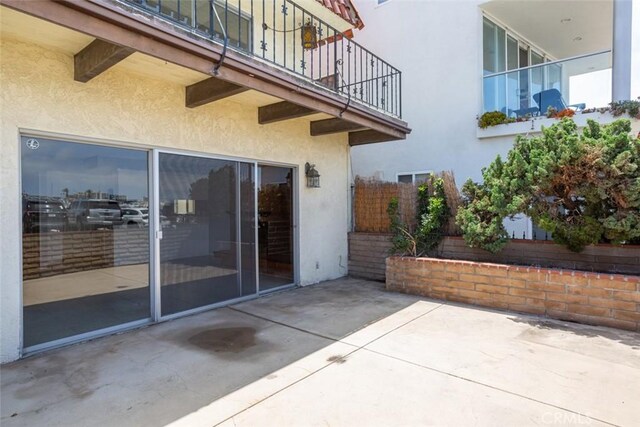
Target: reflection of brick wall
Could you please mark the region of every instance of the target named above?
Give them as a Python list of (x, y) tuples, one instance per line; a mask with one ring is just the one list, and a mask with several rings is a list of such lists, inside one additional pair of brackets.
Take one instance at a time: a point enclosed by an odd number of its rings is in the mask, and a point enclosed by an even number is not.
[(388, 257), (386, 263), (386, 289), (434, 298), (514, 311), (548, 316), (552, 318), (640, 331), (640, 276), (630, 276), (515, 266), (428, 258)]
[(283, 254), (287, 254), (291, 252), (291, 236), (290, 221), (288, 220), (271, 220), (267, 221), (267, 238), (268, 254), (269, 256)]
[[(30, 279), (109, 267), (145, 263), (149, 262), (149, 229), (131, 229), (124, 228), (112, 230), (76, 231), (23, 234), (23, 278)], [(192, 224), (188, 226), (164, 229), (161, 244), (161, 259), (166, 260), (191, 257), (226, 252), (234, 254), (231, 241), (216, 241), (213, 246), (208, 245), (207, 225), (200, 226)], [(235, 264), (235, 255), (233, 255), (233, 263), (227, 262), (229, 269)]]
[(29, 279), (115, 266), (137, 264), (148, 262), (149, 256), (148, 229), (118, 229), (110, 230), (57, 232), (27, 234), (23, 235), (23, 279)]

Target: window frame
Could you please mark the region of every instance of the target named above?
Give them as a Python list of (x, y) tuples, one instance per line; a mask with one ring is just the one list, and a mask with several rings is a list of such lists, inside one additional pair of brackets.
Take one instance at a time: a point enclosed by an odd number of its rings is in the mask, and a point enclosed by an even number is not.
[(396, 177), (395, 181), (396, 183), (400, 183), (399, 178), (400, 176), (404, 176), (411, 175), (412, 179), (412, 184), (416, 184), (416, 175), (422, 175), (424, 174), (431, 175), (435, 174), (433, 170), (417, 170), (419, 171), (405, 172), (400, 172), (396, 173)]

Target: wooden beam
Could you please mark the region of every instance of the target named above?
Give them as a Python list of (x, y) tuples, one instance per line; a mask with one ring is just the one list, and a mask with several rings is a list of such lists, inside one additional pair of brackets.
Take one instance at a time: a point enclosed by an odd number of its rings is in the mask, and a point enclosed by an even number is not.
[(352, 122), (339, 118), (332, 118), (323, 120), (313, 121), (310, 124), (310, 134), (313, 136), (318, 136), (339, 133), (365, 129), (365, 127), (360, 124)]
[(317, 111), (310, 108), (305, 107), (286, 101), (276, 103), (261, 107), (259, 107), (258, 114), (258, 120), (259, 124), (265, 124), (302, 117), (317, 113)]
[(358, 131), (349, 133), (349, 145), (354, 146), (373, 143), (385, 142), (405, 139), (406, 138), (401, 138), (378, 131), (369, 129), (369, 130)]
[(226, 81), (212, 77), (186, 87), (186, 107), (193, 108), (231, 96), (241, 93), (249, 89), (248, 88)]
[(96, 39), (74, 56), (74, 80), (81, 82), (87, 82), (121, 61), (133, 53), (133, 49), (110, 43), (99, 39)]

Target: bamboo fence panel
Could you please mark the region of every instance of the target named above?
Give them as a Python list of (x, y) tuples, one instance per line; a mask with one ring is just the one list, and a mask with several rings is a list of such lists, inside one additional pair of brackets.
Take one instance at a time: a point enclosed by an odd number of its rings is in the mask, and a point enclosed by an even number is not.
[[(393, 198), (397, 198), (401, 223), (406, 225), (410, 233), (415, 230), (417, 219), (417, 190), (418, 184), (413, 184), (386, 182), (356, 177), (354, 189), (353, 204), (354, 226), (356, 232), (383, 233), (391, 233), (389, 216), (387, 211), (389, 204)], [(455, 216), (461, 203), (460, 195), (456, 185), (454, 176), (452, 171), (445, 171), (437, 175), (443, 179), (446, 198), (451, 215), (445, 229), (445, 235), (460, 235), (460, 229), (455, 223)], [(432, 181), (428, 181), (429, 193), (433, 194)]]

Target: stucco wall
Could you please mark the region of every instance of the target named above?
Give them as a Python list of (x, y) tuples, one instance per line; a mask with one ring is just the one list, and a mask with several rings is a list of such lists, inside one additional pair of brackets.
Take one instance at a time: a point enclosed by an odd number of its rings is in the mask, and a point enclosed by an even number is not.
[[(5, 362), (19, 357), (21, 323), (20, 242), (21, 219), (19, 157), (19, 131), (27, 129), (86, 138), (233, 156), (297, 165), (299, 172), (300, 283), (304, 285), (342, 276), (347, 273), (348, 188), (347, 178), (348, 147), (346, 134), (310, 138), (308, 120), (300, 119), (262, 126), (257, 123), (257, 107), (226, 100), (193, 109), (184, 107), (184, 87), (114, 68), (85, 84), (73, 81), (73, 57), (68, 54), (15, 40), (4, 38), (0, 44), (1, 60), (0, 94), (1, 98), (0, 213), (0, 279), (1, 361)], [(304, 184), (304, 165), (307, 161), (315, 163), (321, 174), (321, 189), (307, 189)]]

